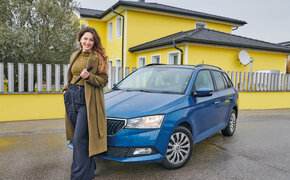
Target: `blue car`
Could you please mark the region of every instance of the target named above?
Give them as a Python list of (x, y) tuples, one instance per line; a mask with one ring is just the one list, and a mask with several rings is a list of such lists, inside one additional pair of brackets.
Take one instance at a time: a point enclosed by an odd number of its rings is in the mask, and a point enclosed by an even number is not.
[(194, 144), (220, 131), (225, 136), (231, 136), (235, 133), (238, 110), (238, 94), (226, 73), (218, 67), (204, 64), (194, 66), (174, 65), (151, 65), (140, 68), (115, 85), (109, 92), (105, 93), (105, 102), (107, 119), (108, 137), (108, 151), (99, 156), (103, 158), (120, 162), (160, 162), (166, 169), (176, 169), (182, 167), (190, 159), (193, 149)]

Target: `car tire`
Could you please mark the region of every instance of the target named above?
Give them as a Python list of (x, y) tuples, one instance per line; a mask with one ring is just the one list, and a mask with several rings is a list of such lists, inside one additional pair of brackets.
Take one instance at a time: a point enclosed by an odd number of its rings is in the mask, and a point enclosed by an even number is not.
[(193, 138), (191, 132), (186, 128), (182, 126), (178, 126), (174, 131), (170, 138), (169, 144), (166, 152), (165, 157), (162, 162), (162, 165), (164, 168), (172, 170), (172, 169), (176, 169), (180, 168), (185, 165), (190, 158), (193, 150)]
[(237, 118), (236, 111), (234, 110), (232, 110), (230, 115), (229, 118), (228, 123), (225, 129), (221, 130), (222, 134), (225, 136), (232, 136), (234, 134), (236, 127)]

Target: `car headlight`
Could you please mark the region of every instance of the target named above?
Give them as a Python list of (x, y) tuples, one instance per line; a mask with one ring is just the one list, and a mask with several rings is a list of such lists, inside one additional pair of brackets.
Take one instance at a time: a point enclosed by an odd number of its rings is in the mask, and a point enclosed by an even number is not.
[(127, 120), (127, 124), (125, 128), (129, 128), (144, 129), (156, 128), (160, 128), (164, 118), (164, 115), (155, 115), (153, 116), (148, 116), (135, 118), (129, 119)]

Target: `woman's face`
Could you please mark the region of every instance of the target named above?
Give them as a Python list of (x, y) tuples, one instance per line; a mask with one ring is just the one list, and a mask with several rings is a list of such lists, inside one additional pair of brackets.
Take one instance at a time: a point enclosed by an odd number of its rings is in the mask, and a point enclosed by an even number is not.
[(80, 41), (82, 47), (84, 52), (88, 52), (92, 50), (94, 44), (94, 40), (93, 35), (91, 32), (85, 32), (81, 38)]

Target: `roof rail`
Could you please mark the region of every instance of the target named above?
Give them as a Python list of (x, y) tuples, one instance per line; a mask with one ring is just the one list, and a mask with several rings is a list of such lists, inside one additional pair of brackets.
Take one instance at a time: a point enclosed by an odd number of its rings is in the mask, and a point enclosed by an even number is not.
[(160, 65), (164, 65), (166, 64), (153, 63), (145, 65), (147, 66)]
[(194, 67), (200, 67), (207, 66), (216, 68), (222, 70), (221, 68), (213, 65), (205, 64), (199, 64)]

